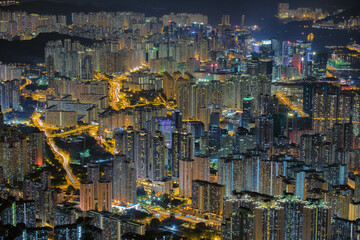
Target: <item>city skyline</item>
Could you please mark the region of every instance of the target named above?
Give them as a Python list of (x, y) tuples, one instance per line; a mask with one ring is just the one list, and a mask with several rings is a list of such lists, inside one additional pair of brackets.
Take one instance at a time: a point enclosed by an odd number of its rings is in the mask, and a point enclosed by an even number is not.
[(229, 0), (220, 3), (213, 1), (182, 2), (156, 1), (125, 1), (115, 7), (116, 1), (83, 1), (76, 3), (7, 0), (0, 2), (0, 239), (83, 240), (221, 240), (302, 239), (335, 240), (360, 239), (360, 9), (346, 1), (286, 2), (241, 2)]

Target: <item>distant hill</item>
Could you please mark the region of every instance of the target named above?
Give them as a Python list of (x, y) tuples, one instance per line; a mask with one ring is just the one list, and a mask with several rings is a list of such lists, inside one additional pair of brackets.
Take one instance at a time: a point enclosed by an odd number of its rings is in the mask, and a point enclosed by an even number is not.
[(47, 42), (51, 41), (60, 40), (70, 39), (73, 41), (80, 41), (81, 45), (90, 46), (96, 42), (95, 40), (78, 37), (71, 36), (57, 33), (53, 32), (54, 33), (40, 33), (38, 36), (31, 40), (23, 40), (25, 41), (16, 40), (14, 41), (0, 40), (0, 61), (7, 63), (17, 62), (20, 63), (40, 63), (44, 62), (44, 57), (45, 53), (44, 49)]
[(333, 15), (319, 21), (327, 20), (331, 20), (331, 19), (336, 23), (340, 22), (341, 21), (345, 21), (343, 20), (348, 19), (353, 16), (353, 17), (360, 16), (360, 6), (355, 6), (357, 7), (354, 7), (347, 9), (340, 13), (336, 15)]
[(97, 11), (102, 10), (90, 4), (80, 5), (69, 3), (62, 3), (54, 2), (43, 0), (37, 0), (39, 1), (24, 2), (18, 5), (14, 5), (3, 7), (0, 9), (7, 11), (5, 10), (14, 11), (26, 11), (31, 13), (46, 14), (71, 14), (71, 12), (86, 12)]
[(91, 12), (108, 11), (125, 11), (144, 12), (144, 9), (132, 7), (125, 6), (117, 3), (107, 7), (101, 7), (95, 6), (91, 4), (86, 4), (80, 5), (72, 3), (62, 2), (55, 2), (43, 0), (35, 0), (37, 1), (24, 2), (18, 5), (13, 5), (4, 7), (0, 7), (0, 10), (7, 11), (25, 11), (29, 13), (43, 14), (45, 15), (47, 14), (66, 15), (69, 24), (71, 21), (71, 13), (76, 12), (82, 12), (87, 13)]

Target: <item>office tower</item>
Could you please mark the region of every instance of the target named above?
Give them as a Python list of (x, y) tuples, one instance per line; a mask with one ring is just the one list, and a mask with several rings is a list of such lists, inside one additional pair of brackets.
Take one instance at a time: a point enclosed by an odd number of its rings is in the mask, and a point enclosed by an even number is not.
[(208, 40), (206, 39), (201, 39), (200, 42), (199, 48), (200, 46), (199, 57), (200, 61), (203, 62), (208, 60)]
[(256, 128), (256, 134), (257, 144), (260, 148), (265, 150), (267, 149), (271, 149), (273, 145), (273, 130), (274, 128), (273, 119), (264, 117), (258, 117), (255, 122)]
[(312, 202), (304, 207), (303, 224), (303, 239), (329, 239), (331, 235), (331, 209), (322, 199)]
[(172, 150), (171, 148), (172, 156), (171, 163), (169, 164), (171, 168), (172, 176), (174, 178), (178, 178), (179, 176), (179, 160), (187, 158), (188, 159), (193, 159), (193, 140), (192, 135), (187, 133), (184, 129), (178, 129), (180, 130), (175, 130), (172, 135)]
[(94, 184), (92, 181), (86, 180), (87, 181), (82, 181), (80, 184), (80, 209), (83, 211), (95, 210), (95, 201)]
[(163, 180), (166, 176), (165, 167), (165, 152), (167, 149), (165, 145), (165, 141), (164, 137), (160, 131), (156, 131), (151, 141), (150, 156), (150, 160), (151, 168), (150, 170), (151, 180), (155, 181), (159, 181)]
[(225, 193), (225, 186), (214, 183), (198, 180), (194, 180), (192, 183), (192, 204), (194, 209), (200, 213), (211, 213), (219, 215), (223, 214), (223, 204)]
[(241, 116), (242, 122), (242, 127), (247, 128), (249, 128), (249, 124), (253, 121), (254, 115), (254, 108), (253, 104), (254, 104), (253, 97), (247, 97), (243, 99), (243, 112)]
[(174, 122), (175, 128), (178, 129), (182, 128), (182, 112), (180, 110), (176, 109), (173, 112), (172, 110), (171, 118)]
[(221, 230), (221, 239), (226, 240), (244, 240), (253, 239), (254, 235), (254, 221), (254, 217), (251, 210), (247, 208), (243, 207), (240, 207), (231, 212), (231, 216), (229, 218), (225, 218), (222, 225)]
[(30, 143), (28, 144), (30, 145), (29, 150), (29, 163), (31, 167), (35, 165), (39, 166), (43, 166), (44, 160), (44, 145), (43, 147), (44, 139), (44, 132), (41, 131), (37, 128), (36, 128), (33, 133), (30, 134), (29, 139)]
[(225, 26), (229, 26), (230, 24), (230, 15), (222, 15), (222, 19), (221, 24)]
[(113, 165), (113, 201), (118, 204), (122, 204), (126, 206), (129, 206), (136, 203), (136, 169), (135, 164), (133, 160), (126, 157), (127, 155), (119, 154), (114, 156)]
[(245, 16), (243, 13), (241, 20), (241, 28), (244, 29), (245, 27)]
[(192, 196), (191, 187), (192, 182), (194, 178), (194, 171), (196, 171), (194, 168), (194, 160), (190, 159), (180, 159), (179, 162), (179, 194), (185, 198), (188, 198)]
[(263, 201), (258, 203), (254, 209), (254, 225), (255, 233), (254, 239), (283, 239), (284, 231), (283, 225), (284, 223), (284, 210), (274, 199), (269, 201)]
[(292, 59), (292, 66), (297, 68), (297, 73), (294, 77), (294, 78), (297, 77), (301, 76), (302, 64), (302, 60), (301, 62), (302, 57), (300, 53), (296, 53), (298, 54), (293, 54)]
[(326, 69), (328, 58), (328, 53), (326, 52), (316, 52), (314, 56), (313, 57), (313, 72), (314, 76), (322, 76), (326, 74)]
[(193, 179), (195, 180), (210, 181), (210, 157), (208, 156), (202, 155), (198, 155), (194, 157), (193, 169), (194, 169), (193, 175)]
[(200, 121), (188, 121), (186, 125), (186, 129), (187, 128), (189, 133), (191, 133), (194, 138), (195, 139), (199, 139), (200, 137), (205, 135), (204, 126), (204, 124)]
[(111, 212), (112, 210), (112, 193), (113, 195), (112, 188), (112, 182), (108, 180), (99, 180), (97, 184), (98, 189), (97, 196), (97, 207), (98, 211), (106, 211)]
[(210, 159), (212, 160), (218, 158), (220, 154), (221, 146), (222, 129), (220, 127), (214, 126), (210, 126), (208, 135), (209, 137), (208, 142)]

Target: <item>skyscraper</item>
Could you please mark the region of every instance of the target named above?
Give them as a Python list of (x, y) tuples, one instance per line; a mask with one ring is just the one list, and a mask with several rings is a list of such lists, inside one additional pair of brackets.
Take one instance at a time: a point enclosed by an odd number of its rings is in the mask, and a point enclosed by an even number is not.
[(112, 182), (108, 180), (100, 180), (97, 185), (98, 189), (97, 196), (97, 207), (98, 211), (106, 211), (111, 212), (112, 208), (112, 193), (113, 195), (112, 188)]
[(55, 83), (55, 73), (54, 58), (52, 56), (48, 56), (46, 60), (46, 67), (48, 79), (48, 83), (49, 87), (54, 89), (56, 88)]
[(256, 118), (256, 133), (257, 145), (261, 147), (263, 149), (271, 149), (273, 145), (273, 130), (274, 128), (273, 119), (264, 117), (258, 117), (260, 118)]
[(284, 210), (281, 206), (276, 206), (277, 204), (274, 199), (269, 201), (265, 201), (259, 202), (257, 206), (254, 210), (255, 217), (254, 219), (255, 223), (254, 225), (255, 235), (254, 239), (258, 240), (263, 239), (283, 239), (284, 230), (283, 226), (284, 218)]
[(97, 184), (99, 180), (100, 177), (99, 172), (99, 165), (95, 163), (89, 163), (87, 167), (87, 180), (92, 181), (94, 184), (94, 189), (95, 199), (97, 196), (97, 188), (98, 188)]
[(198, 180), (194, 180), (192, 183), (192, 204), (194, 208), (200, 213), (211, 213), (219, 215), (223, 214), (223, 204), (225, 193), (225, 186), (214, 183)]
[(166, 177), (165, 166), (165, 150), (167, 150), (165, 146), (165, 141), (164, 137), (161, 133), (160, 131), (156, 131), (151, 141), (150, 156), (150, 161), (151, 167), (150, 171), (151, 179), (154, 181), (158, 181), (162, 180)]
[(127, 206), (131, 205), (136, 203), (136, 171), (135, 164), (133, 160), (126, 157), (127, 155), (119, 154), (114, 156), (113, 165), (113, 199), (115, 203), (120, 204)]
[(193, 140), (192, 135), (187, 133), (185, 130), (181, 129), (177, 130), (175, 130), (172, 135), (172, 150), (171, 148), (172, 156), (171, 161), (169, 165), (170, 165), (173, 179), (174, 178), (178, 178), (179, 176), (179, 160), (182, 159), (193, 159)]
[(230, 15), (222, 15), (222, 19), (221, 24), (225, 26), (229, 26), (230, 24)]
[(43, 144), (44, 140), (44, 132), (43, 132), (36, 128), (33, 133), (31, 133), (29, 138), (30, 144), (29, 154), (30, 156), (29, 162), (31, 166), (35, 165), (39, 166), (43, 166), (44, 158), (43, 153), (44, 155), (44, 148)]
[(135, 147), (135, 161), (137, 174), (137, 178), (140, 179), (147, 179), (150, 177), (149, 174), (149, 160), (150, 156), (149, 155), (150, 137), (146, 130), (145, 129), (141, 129), (137, 134), (136, 132)]
[(234, 190), (239, 191), (243, 190), (242, 185), (244, 175), (245, 171), (243, 169), (243, 163), (242, 159), (237, 158), (233, 158), (230, 156), (226, 158), (219, 158), (218, 165), (218, 183), (225, 186), (225, 196), (231, 196)]
[(210, 181), (210, 157), (208, 156), (202, 155), (198, 155), (194, 157), (193, 170), (193, 179), (195, 180)]
[(329, 239), (331, 235), (331, 210), (329, 206), (321, 200), (317, 200), (304, 207), (303, 226), (303, 239)]
[(179, 162), (179, 192), (180, 196), (182, 196), (186, 198), (188, 198), (192, 196), (191, 187), (192, 182), (194, 178), (194, 173), (193, 175), (194, 169), (194, 160), (190, 159), (180, 159)]
[(236, 209), (236, 210), (232, 212), (230, 217), (225, 219), (222, 225), (222, 239), (225, 240), (244, 240), (253, 239), (254, 237), (254, 232), (256, 231), (254, 228), (254, 217), (251, 210), (247, 208), (243, 207), (240, 207)]
[(86, 180), (87, 181), (82, 181), (80, 184), (80, 207), (82, 211), (87, 211), (96, 209), (95, 208), (95, 201), (94, 184), (92, 181)]
[(253, 121), (254, 115), (254, 105), (253, 107), (254, 102), (253, 97), (247, 97), (243, 99), (243, 112), (241, 116), (242, 118), (242, 127), (247, 128), (249, 128), (249, 124)]
[(207, 61), (208, 59), (208, 40), (206, 39), (201, 39), (200, 42), (200, 52), (199, 50), (200, 61)]

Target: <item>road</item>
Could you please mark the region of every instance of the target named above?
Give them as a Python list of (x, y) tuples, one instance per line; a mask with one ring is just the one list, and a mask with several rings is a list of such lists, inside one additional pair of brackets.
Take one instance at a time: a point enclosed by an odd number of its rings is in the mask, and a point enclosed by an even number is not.
[(306, 117), (307, 115), (302, 109), (294, 105), (288, 97), (284, 94), (280, 92), (277, 92), (275, 93), (278, 98), (281, 102), (282, 103), (287, 106), (292, 110), (297, 112), (301, 117)]
[(57, 147), (52, 137), (48, 137), (51, 135), (48, 131), (48, 130), (44, 125), (40, 119), (41, 115), (41, 113), (34, 113), (32, 117), (31, 117), (35, 126), (39, 128), (42, 131), (44, 131), (47, 141), (54, 152), (59, 158), (62, 162), (64, 168), (67, 174), (68, 180), (68, 184), (77, 185), (79, 184), (75, 177), (73, 175), (69, 167), (69, 163), (70, 159), (69, 154), (66, 153)]
[(50, 133), (47, 137), (51, 138), (58, 137), (65, 137), (72, 134), (79, 132), (81, 132), (87, 130), (98, 128), (98, 126), (90, 125), (86, 125), (88, 126), (79, 126), (72, 130), (67, 131), (59, 133), (51, 134)]
[(32, 84), (32, 82), (29, 78), (25, 78), (26, 82), (22, 85), (20, 87), (20, 91), (26, 87), (28, 85)]
[[(94, 74), (94, 78), (98, 80), (104, 80), (108, 81), (110, 85), (109, 94), (111, 97), (113, 102), (116, 103), (120, 103), (121, 105), (120, 109), (121, 108), (129, 107), (129, 102), (127, 101), (126, 94), (121, 92), (121, 90), (123, 86), (124, 81), (126, 81), (128, 75), (132, 72), (138, 71), (139, 70), (148, 68), (148, 64), (144, 63), (139, 66), (129, 70), (129, 71), (113, 77), (109, 77), (104, 74), (100, 72)], [(116, 106), (116, 104), (114, 104), (113, 109), (118, 110)]]
[[(220, 220), (208, 219), (209, 220), (203, 219), (196, 219), (189, 217), (183, 216), (185, 215), (180, 215), (179, 213), (175, 213), (175, 218), (178, 219), (185, 221), (190, 222), (194, 224), (202, 222), (206, 223), (205, 224), (219, 227), (221, 226), (221, 222)], [(168, 212), (160, 210), (154, 210), (145, 208), (149, 211), (149, 212), (153, 214), (157, 213), (161, 215), (161, 217), (166, 218), (170, 217), (170, 212)]]

